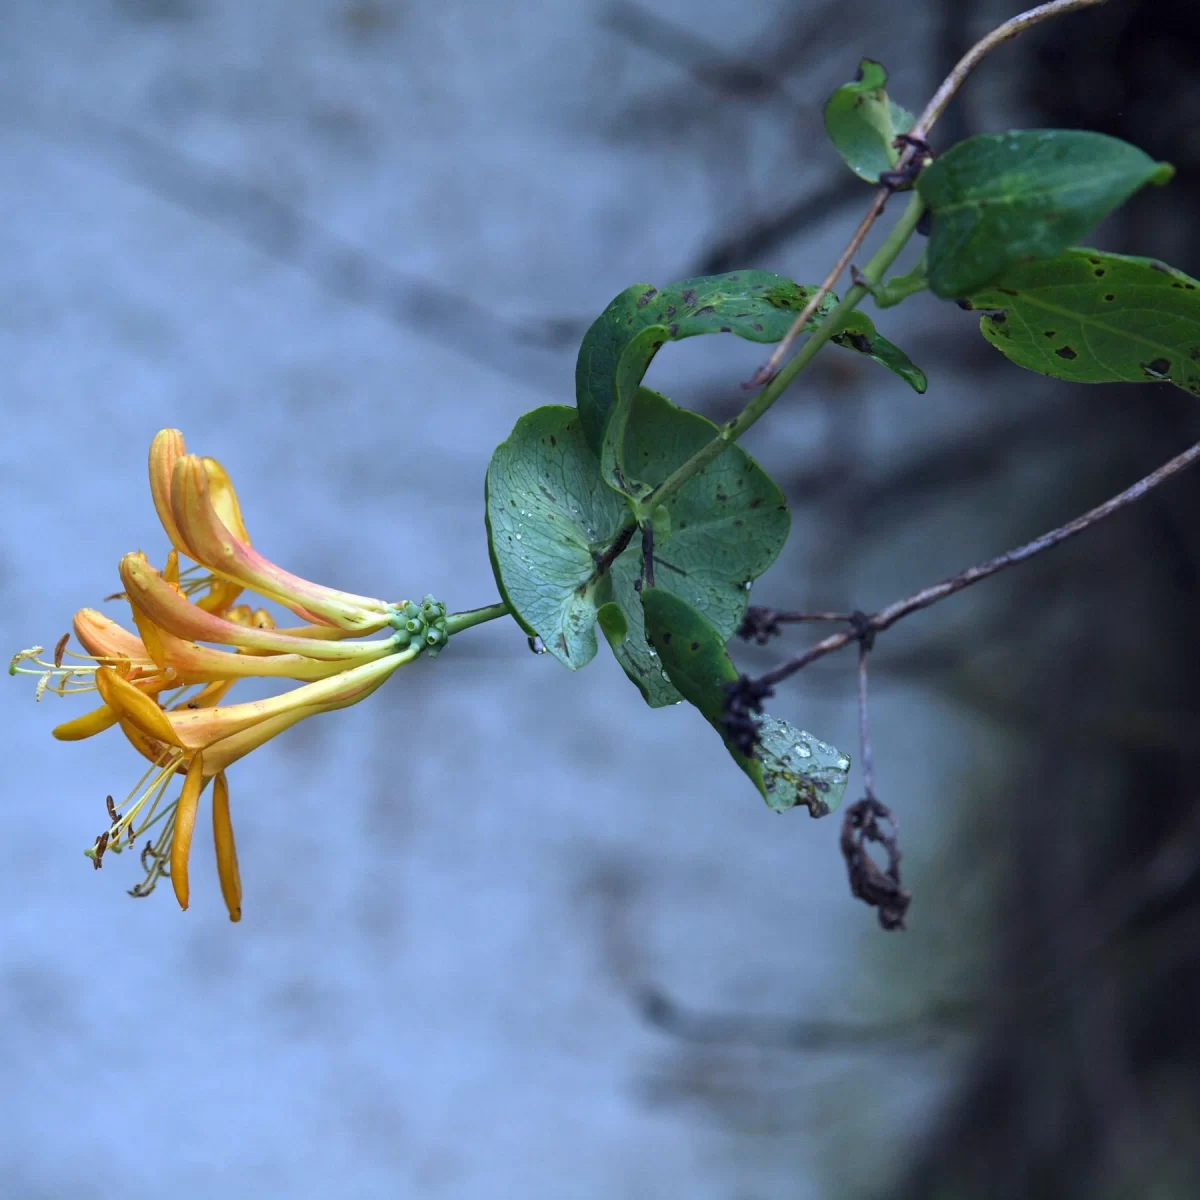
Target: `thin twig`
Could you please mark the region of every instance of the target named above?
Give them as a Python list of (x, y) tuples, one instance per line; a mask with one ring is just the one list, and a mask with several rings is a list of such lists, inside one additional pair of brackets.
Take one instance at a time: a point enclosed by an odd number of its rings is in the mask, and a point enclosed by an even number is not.
[(911, 131), (914, 137), (924, 140), (956, 93), (982, 59), (998, 46), (1046, 20), (1087, 8), (1104, 4), (1108, 0), (1053, 0), (1018, 15), (993, 30), (968, 50), (950, 72), (926, 107)]
[(873, 756), (870, 736), (868, 708), (868, 685), (869, 663), (873, 636), (869, 635), (860, 638), (860, 649), (858, 669), (858, 693), (860, 748), (860, 759), (862, 767), (865, 796), (870, 800), (875, 800), (873, 761)]
[(784, 337), (777, 345), (765, 364), (757, 370), (750, 383), (750, 387), (762, 386), (770, 382), (776, 375), (780, 365), (793, 344), (824, 299), (832, 290), (875, 222), (882, 213), (891, 192), (891, 188), (881, 187), (868, 211), (861, 221), (854, 234), (828, 275), (800, 312)]
[[(1053, 0), (1016, 16), (992, 31), (973, 46), (956, 64), (939, 87), (911, 130), (891, 174), (895, 178), (901, 178), (913, 167), (918, 157), (928, 152), (924, 145), (932, 128), (956, 93), (982, 59), (1000, 44), (1015, 37), (1045, 20), (1089, 7), (1099, 6), (1108, 0)], [(894, 188), (885, 184), (879, 188), (870, 207), (830, 273), (808, 301), (767, 361), (755, 374), (749, 386), (761, 386), (773, 379), (790, 348), (824, 299), (832, 290), (876, 221), (882, 213)]]
[[(1127, 489), (1077, 518), (1021, 546), (963, 571), (939, 583), (923, 589), (869, 616), (863, 627), (873, 633), (883, 632), (902, 619), (980, 581), (1053, 547), (1087, 529), (1141, 498), (1146, 493), (1200, 459), (1200, 443), (1197, 443)], [(863, 636), (857, 629), (853, 628), (829, 636), (760, 678), (759, 683), (772, 686), (824, 656), (840, 649)]]

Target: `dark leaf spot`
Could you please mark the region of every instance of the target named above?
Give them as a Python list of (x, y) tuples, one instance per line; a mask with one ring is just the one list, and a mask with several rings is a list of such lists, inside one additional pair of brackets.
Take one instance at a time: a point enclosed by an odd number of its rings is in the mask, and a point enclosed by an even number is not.
[(707, 305), (697, 310), (696, 315), (698, 316), (711, 314), (715, 312), (715, 306), (711, 305)]
[(1057, 336), (1057, 332), (1053, 330), (1045, 330), (1044, 333), (1046, 337), (1052, 339)]
[(651, 287), (637, 299), (637, 306), (640, 308), (645, 307), (653, 296), (657, 294), (657, 288)]
[(1162, 358), (1158, 358), (1147, 363), (1142, 364), (1144, 371), (1149, 375), (1156, 378), (1169, 378), (1169, 374), (1171, 366), (1169, 360)]
[(1077, 358), (1077, 354), (1072, 347), (1065, 345), (1056, 350), (1055, 353), (1058, 357), (1069, 360), (1073, 360)]
[(1106, 272), (1104, 268), (1097, 268), (1094, 272), (1095, 277), (1099, 278), (1104, 276)]
[(700, 643), (693, 641), (690, 647), (691, 651), (696, 652), (700, 647)]
[(720, 332), (732, 332), (732, 328), (729, 326), (720, 326)]
[(762, 498), (760, 497), (753, 500), (750, 505), (750, 509), (754, 509), (760, 506), (762, 502)]
[(665, 632), (662, 636), (662, 643), (665, 645), (671, 645), (672, 635), (670, 632)]
[(556, 446), (557, 444), (556, 436), (552, 435), (550, 437), (550, 442), (552, 446)]
[(755, 331), (759, 332), (763, 331), (763, 324), (755, 322), (752, 327)]
[(675, 323), (671, 323), (668, 327), (669, 332), (672, 338), (676, 337), (678, 334), (678, 325)]
[(665, 311), (665, 315), (669, 318), (673, 317), (676, 312), (676, 307), (672, 305), (668, 305)]
[(1109, 293), (1104, 295), (1104, 300), (1107, 302), (1111, 302), (1116, 299), (1115, 294)]
[(683, 291), (681, 298), (684, 304), (690, 307), (696, 305), (697, 301), (695, 290), (690, 288)]
[(1012, 296), (1019, 296), (1019, 291), (997, 286), (996, 290), (1004, 294)]
[(969, 300), (963, 299), (958, 299), (955, 303), (962, 309), (968, 311), (974, 310), (975, 306)]

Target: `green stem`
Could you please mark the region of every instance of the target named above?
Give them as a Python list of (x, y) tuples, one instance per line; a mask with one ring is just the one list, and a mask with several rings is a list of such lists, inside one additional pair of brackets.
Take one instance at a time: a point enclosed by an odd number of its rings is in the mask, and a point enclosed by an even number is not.
[(641, 510), (651, 512), (656, 505), (668, 503), (689, 479), (725, 450), (763, 416), (827, 341), (844, 327), (844, 320), (858, 305), (871, 288), (878, 286), (884, 274), (910, 239), (924, 210), (924, 202), (914, 190), (902, 215), (861, 274), (866, 286), (857, 284), (852, 287), (773, 380), (748, 404), (738, 416), (723, 426), (717, 436), (677, 469), (640, 504)]
[(495, 604), (471, 610), (451, 614), (446, 617), (447, 636), (451, 636), (473, 626), (497, 619), (509, 614), (510, 610), (507, 604), (502, 601)]

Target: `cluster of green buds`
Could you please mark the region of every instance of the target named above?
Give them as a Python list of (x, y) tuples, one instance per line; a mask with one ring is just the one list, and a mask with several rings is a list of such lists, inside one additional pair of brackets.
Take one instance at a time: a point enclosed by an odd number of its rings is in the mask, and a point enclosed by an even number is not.
[(432, 657), (437, 655), (446, 645), (448, 636), (445, 605), (437, 601), (431, 594), (426, 594), (420, 605), (408, 600), (392, 612), (390, 622), (399, 635), (400, 645), (405, 646), (413, 645), (422, 649)]

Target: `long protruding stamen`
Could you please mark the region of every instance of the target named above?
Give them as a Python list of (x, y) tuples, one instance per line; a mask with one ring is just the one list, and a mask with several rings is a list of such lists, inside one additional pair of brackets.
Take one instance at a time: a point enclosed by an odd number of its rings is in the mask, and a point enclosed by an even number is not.
[[(87, 856), (98, 862), (106, 850), (119, 853), (122, 848), (121, 839), (126, 838), (129, 846), (149, 827), (154, 817), (154, 813), (171, 779), (183, 762), (182, 752), (169, 755), (166, 761), (152, 764), (134, 786), (120, 806), (113, 805), (110, 809), (110, 818), (118, 807), (126, 810), (116, 816), (94, 845), (84, 851)], [(148, 803), (151, 807), (140, 828), (134, 828), (136, 820)]]

